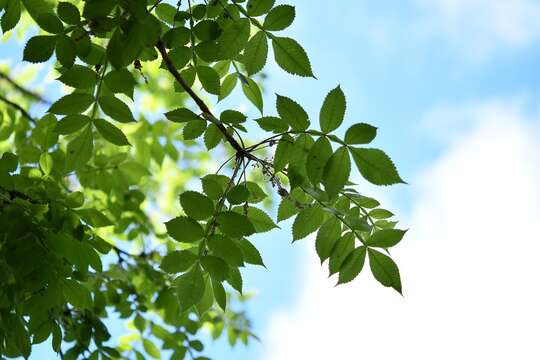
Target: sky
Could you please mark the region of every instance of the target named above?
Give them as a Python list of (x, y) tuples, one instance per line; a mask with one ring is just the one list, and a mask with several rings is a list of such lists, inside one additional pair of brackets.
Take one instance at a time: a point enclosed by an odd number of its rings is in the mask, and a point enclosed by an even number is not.
[[(367, 122), (380, 128), (374, 146), (384, 149), (393, 159), (408, 185), (381, 188), (368, 185), (355, 173), (360, 192), (377, 197), (410, 231), (392, 254), (401, 269), (404, 297), (376, 283), (367, 270), (351, 283), (334, 288), (336, 278), (328, 278), (315, 253), (313, 236), (291, 245), (290, 222), (283, 223), (280, 230), (254, 237), (269, 270), (254, 268), (244, 272), (245, 288), (257, 293), (247, 307), (261, 341), (247, 347), (237, 346), (231, 350), (224, 339), (207, 345), (208, 355), (216, 359), (252, 360), (319, 359), (453, 359), (457, 358), (538, 359), (537, 330), (540, 319), (540, 288), (538, 284), (540, 240), (534, 229), (540, 218), (540, 122), (540, 0), (429, 0), (379, 1), (349, 0), (331, 1), (291, 0), (297, 11), (295, 22), (283, 35), (293, 37), (306, 47), (318, 80), (292, 77), (268, 62), (265, 105), (271, 109), (276, 92), (299, 101), (315, 119), (326, 93), (340, 83), (347, 97), (347, 115), (343, 130), (357, 122)], [(237, 106), (256, 116), (254, 109), (238, 97)]]

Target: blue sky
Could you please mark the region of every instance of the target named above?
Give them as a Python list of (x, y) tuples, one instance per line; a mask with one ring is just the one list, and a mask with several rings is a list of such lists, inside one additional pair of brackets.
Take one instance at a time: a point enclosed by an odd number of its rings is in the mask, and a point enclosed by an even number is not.
[[(291, 246), (289, 222), (280, 230), (255, 238), (269, 269), (251, 269), (245, 272), (244, 285), (258, 294), (247, 306), (262, 342), (230, 349), (225, 340), (208, 344), (208, 354), (215, 359), (277, 359), (304, 358), (318, 359), (367, 357), (371, 359), (488, 358), (536, 358), (540, 355), (530, 334), (540, 318), (536, 305), (540, 299), (535, 273), (539, 271), (534, 255), (539, 237), (531, 232), (540, 214), (538, 185), (540, 164), (535, 136), (539, 134), (540, 38), (540, 1), (531, 0), (446, 0), (374, 1), (342, 0), (338, 2), (298, 0), (291, 3), (298, 9), (294, 25), (283, 34), (297, 39), (306, 47), (318, 80), (295, 78), (278, 69), (271, 61), (267, 67), (266, 108), (273, 112), (274, 92), (294, 98), (316, 119), (325, 94), (340, 83), (348, 99), (346, 125), (364, 121), (379, 127), (379, 135), (374, 145), (383, 148), (394, 160), (409, 185), (380, 189), (361, 183), (360, 190), (380, 196), (411, 231), (395, 254), (404, 279), (405, 298), (377, 286), (366, 272), (351, 284), (333, 289), (334, 279), (327, 280), (326, 271), (317, 264), (312, 238)], [(229, 105), (249, 108), (254, 117), (256, 113), (238, 96)]]

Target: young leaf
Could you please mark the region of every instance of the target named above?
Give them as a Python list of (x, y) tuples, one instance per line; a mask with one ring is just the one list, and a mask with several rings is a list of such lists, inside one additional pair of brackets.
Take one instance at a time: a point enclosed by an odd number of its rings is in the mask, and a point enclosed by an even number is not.
[(196, 265), (191, 270), (175, 279), (174, 284), (176, 288), (181, 309), (184, 311), (188, 310), (191, 306), (196, 305), (202, 298), (204, 293), (205, 285), (200, 266)]
[(272, 9), (265, 18), (263, 25), (263, 29), (270, 31), (279, 31), (285, 29), (291, 25), (295, 18), (295, 10), (294, 6), (288, 5), (279, 5)]
[(281, 118), (289, 124), (293, 130), (298, 131), (302, 131), (306, 130), (309, 126), (308, 114), (306, 112), (300, 105), (291, 99), (285, 96), (277, 95), (276, 106), (278, 112)]
[(343, 146), (338, 149), (331, 157), (326, 164), (324, 171), (323, 183), (329, 198), (333, 198), (339, 194), (346, 184), (350, 175), (351, 167), (349, 155), (347, 148)]
[(321, 225), (324, 219), (324, 214), (321, 208), (317, 206), (312, 206), (302, 210), (297, 216), (294, 221), (292, 229), (293, 233), (293, 241), (298, 240), (304, 238), (318, 229)]
[(48, 111), (50, 113), (67, 115), (72, 114), (80, 114), (87, 110), (90, 105), (95, 101), (92, 95), (84, 93), (72, 93), (64, 96), (51, 105)]
[(214, 210), (214, 205), (213, 201), (206, 196), (197, 192), (193, 191), (187, 191), (180, 195), (180, 202), (183, 209), (186, 214), (190, 217), (197, 220), (204, 220), (208, 218), (213, 214)]
[(340, 220), (334, 217), (331, 217), (322, 225), (317, 234), (316, 240), (315, 244), (317, 253), (322, 263), (330, 257), (332, 250), (337, 242), (341, 237), (341, 232), (342, 232)]
[(398, 267), (392, 259), (386, 255), (382, 253), (372, 249), (368, 248), (368, 254), (370, 265), (371, 271), (374, 276), (382, 285), (393, 288), (401, 294), (402, 294), (402, 289), (399, 271)]
[(366, 256), (366, 249), (365, 245), (355, 249), (346, 257), (341, 266), (339, 273), (339, 277), (338, 284), (346, 283), (352, 281), (361, 271), (364, 265)]
[(399, 175), (395, 166), (390, 158), (381, 150), (377, 149), (355, 148), (351, 148), (350, 150), (354, 160), (360, 172), (364, 178), (373, 184), (378, 185), (390, 185), (400, 183), (405, 183)]
[(398, 244), (402, 239), (406, 232), (406, 230), (390, 229), (384, 229), (378, 231), (373, 234), (367, 239), (366, 244), (369, 246), (384, 248), (389, 248), (394, 246)]
[(160, 267), (164, 271), (168, 273), (178, 273), (186, 271), (195, 263), (199, 256), (190, 251), (184, 250), (182, 251), (176, 251), (170, 252), (162, 259)]
[(324, 101), (320, 113), (320, 125), (321, 131), (327, 134), (338, 128), (341, 124), (343, 122), (346, 108), (346, 101), (345, 96), (343, 92), (339, 86), (329, 92)]
[(47, 61), (52, 55), (54, 51), (56, 44), (56, 36), (40, 35), (33, 37), (29, 39), (25, 46), (23, 54), (23, 60), (33, 63), (39, 63)]
[(122, 101), (114, 96), (108, 95), (104, 95), (99, 98), (99, 104), (104, 113), (109, 116), (116, 121), (124, 123), (135, 122), (135, 120), (131, 111), (127, 105)]
[(143, 347), (146, 353), (151, 357), (155, 359), (161, 359), (161, 353), (158, 347), (150, 340), (146, 338), (143, 338), (142, 341), (143, 343)]
[(104, 139), (115, 145), (122, 146), (131, 145), (126, 137), (122, 131), (118, 128), (109, 122), (103, 119), (94, 119), (93, 122), (98, 132), (102, 135)]
[(308, 177), (312, 184), (316, 185), (323, 181), (323, 178), (325, 167), (328, 161), (332, 156), (332, 149), (331, 145), (329, 141), (325, 136), (321, 136), (314, 144), (311, 148), (307, 157), (306, 168)]
[(286, 72), (304, 77), (314, 77), (309, 59), (304, 49), (293, 39), (284, 37), (273, 37), (272, 42), (275, 60), (278, 65)]
[(87, 125), (83, 132), (75, 138), (67, 145), (66, 160), (66, 170), (68, 171), (80, 169), (82, 167), (89, 161), (92, 156), (93, 148), (93, 136), (91, 127)]
[(167, 229), (167, 233), (174, 239), (177, 241), (185, 243), (192, 243), (202, 239), (204, 235), (204, 231), (202, 227), (198, 222), (191, 218), (182, 216), (173, 219), (165, 223)]
[(54, 161), (53, 160), (52, 156), (48, 153), (41, 153), (39, 161), (40, 167), (44, 175), (48, 175), (51, 173)]
[(345, 135), (345, 142), (350, 145), (357, 144), (367, 144), (373, 141), (377, 134), (377, 128), (365, 123), (359, 123), (351, 126), (347, 131)]
[(266, 62), (268, 53), (268, 45), (266, 36), (263, 31), (259, 31), (249, 40), (244, 51), (243, 62), (249, 75), (255, 74), (262, 70)]

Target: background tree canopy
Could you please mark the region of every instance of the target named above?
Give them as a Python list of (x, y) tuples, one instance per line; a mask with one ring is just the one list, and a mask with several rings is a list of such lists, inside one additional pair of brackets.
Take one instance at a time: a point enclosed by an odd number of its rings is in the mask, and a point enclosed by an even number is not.
[[(380, 207), (379, 201), (359, 193), (348, 179), (354, 165), (366, 180), (377, 185), (390, 185), (403, 182), (390, 158), (383, 151), (367, 145), (376, 137), (377, 128), (361, 122), (348, 128), (343, 139), (334, 134), (345, 118), (347, 100), (339, 85), (329, 91), (314, 118), (279, 88), (274, 107), (262, 102), (262, 72), (271, 52), (276, 63), (291, 75), (316, 78), (306, 52), (297, 41), (281, 34), (295, 19), (295, 7), (270, 0), (229, 1), (223, 0), (167, 2), (135, 0), (96, 0), (59, 2), (52, 0), (0, 0), (1, 27), (4, 34), (31, 34), (21, 57), (28, 63), (42, 63), (54, 58), (47, 70), (68, 91), (55, 100), (22, 85), (30, 79), (13, 78), (6, 67), (0, 74), (0, 353), (5, 357), (30, 357), (32, 346), (52, 337), (52, 348), (65, 359), (161, 358), (162, 350), (171, 359), (205, 359), (199, 332), (205, 326), (216, 338), (225, 333), (231, 344), (256, 338), (241, 304), (250, 297), (242, 295), (242, 267), (249, 265), (264, 266), (263, 258), (249, 237), (279, 228), (276, 223), (293, 217), (293, 242), (316, 232), (315, 246), (322, 263), (328, 260), (329, 275), (338, 274), (338, 284), (350, 282), (361, 272), (367, 260), (372, 274), (381, 284), (402, 292), (399, 270), (387, 250), (400, 242), (406, 231), (396, 229), (391, 212)], [(231, 109), (215, 114), (212, 104), (227, 98), (237, 86), (261, 116), (250, 120), (242, 112)], [(137, 332), (112, 340), (105, 322), (114, 313), (129, 322)], [(277, 220), (267, 213), (271, 201), (279, 201)], [(34, 118), (27, 109), (42, 109), (42, 117)], [(217, 172), (208, 170), (220, 163)]]

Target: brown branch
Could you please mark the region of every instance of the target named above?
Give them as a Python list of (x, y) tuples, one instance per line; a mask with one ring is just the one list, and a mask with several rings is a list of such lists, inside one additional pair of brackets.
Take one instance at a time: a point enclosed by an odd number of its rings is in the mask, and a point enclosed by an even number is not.
[(233, 136), (229, 133), (224, 125), (213, 115), (208, 107), (205, 103), (191, 88), (182, 77), (169, 56), (163, 43), (160, 39), (156, 46), (162, 57), (167, 69), (181, 86), (195, 102), (203, 114), (203, 116), (216, 125), (225, 138), (236, 151), (239, 154), (254, 160), (257, 159), (251, 153), (247, 152)]
[(23, 108), (18, 104), (6, 98), (2, 95), (0, 93), (0, 100), (4, 102), (10, 106), (13, 107), (21, 112), (23, 116), (27, 118), (32, 124), (36, 125), (36, 120)]
[(8, 74), (1, 72), (0, 73), (0, 79), (4, 80), (13, 86), (16, 90), (29, 97), (37, 101), (41, 102), (45, 104), (51, 104), (51, 102), (44, 98), (42, 96), (27, 89), (15, 82)]

